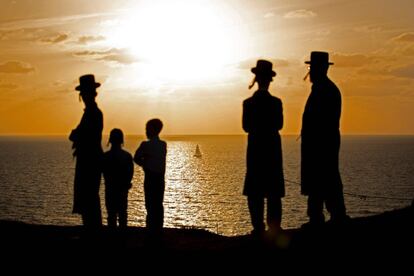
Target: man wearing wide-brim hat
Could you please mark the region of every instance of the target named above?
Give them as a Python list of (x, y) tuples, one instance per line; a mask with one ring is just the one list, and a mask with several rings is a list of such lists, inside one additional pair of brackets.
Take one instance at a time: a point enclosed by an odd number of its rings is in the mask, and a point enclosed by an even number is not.
[(323, 207), (325, 203), (332, 222), (342, 222), (347, 218), (343, 194), (343, 187), (339, 170), (340, 130), (341, 102), (341, 95), (340, 91), (334, 83), (328, 78), (327, 73), (329, 66), (334, 64), (329, 61), (329, 54), (326, 52), (315, 51), (311, 53), (311, 60), (304, 62), (309, 65), (309, 74), (312, 85), (311, 92), (307, 100), (302, 120), (301, 141), (301, 193), (308, 196), (308, 208), (307, 213), (309, 217), (309, 225), (317, 226), (323, 224), (325, 220), (323, 213)]
[(279, 233), (281, 229), (282, 211), (282, 203), (281, 199), (285, 194), (285, 190), (282, 159), (282, 153), (281, 138), (279, 132), (283, 126), (283, 112), (282, 101), (277, 97), (270, 94), (269, 89), (270, 84), (276, 75), (272, 68), (272, 64), (270, 61), (259, 59), (255, 67), (250, 70), (254, 75), (253, 83), (248, 87), (251, 88), (257, 83), (259, 88), (254, 94), (243, 102), (243, 107), (242, 124), (244, 131), (248, 133), (248, 141), (246, 159), (246, 172), (243, 193), (247, 198), (248, 207), (253, 228), (252, 235), (258, 237), (262, 237), (265, 232), (266, 228), (264, 221), (264, 213), (265, 199), (267, 202), (267, 216), (266, 221), (270, 235), (275, 235)]
[(101, 111), (96, 104), (95, 98), (97, 95), (96, 88), (100, 86), (100, 83), (95, 82), (95, 77), (91, 74), (80, 76), (79, 80), (80, 84), (75, 89), (79, 92), (79, 96), (85, 104), (84, 114), (79, 124), (71, 133), (69, 138), (73, 143), (74, 155), (76, 158), (76, 164), (74, 184), (74, 194), (73, 213), (81, 214), (83, 225), (88, 229), (98, 229), (102, 224), (102, 220), (99, 193), (101, 178), (101, 165), (103, 154), (101, 143), (103, 126), (103, 116)]

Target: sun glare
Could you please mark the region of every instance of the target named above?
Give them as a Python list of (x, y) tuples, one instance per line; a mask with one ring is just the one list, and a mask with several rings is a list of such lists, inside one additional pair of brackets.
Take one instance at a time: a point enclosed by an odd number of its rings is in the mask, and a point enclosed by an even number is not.
[(148, 79), (155, 79), (162, 82), (178, 84), (183, 83), (201, 83), (207, 80), (216, 79), (225, 76), (224, 66), (238, 61), (243, 54), (244, 34), (236, 13), (218, 2), (208, 1), (149, 1), (131, 8), (123, 18), (119, 19), (119, 24), (115, 27), (108, 30), (107, 36), (111, 47), (124, 48), (129, 50), (137, 59), (140, 65), (136, 67), (141, 76), (145, 75)]

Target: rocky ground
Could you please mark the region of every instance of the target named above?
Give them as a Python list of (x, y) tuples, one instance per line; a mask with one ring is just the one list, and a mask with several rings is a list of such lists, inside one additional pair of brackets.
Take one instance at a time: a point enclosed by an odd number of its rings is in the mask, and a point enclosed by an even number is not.
[(327, 260), (338, 259), (366, 263), (364, 259), (375, 259), (380, 262), (390, 260), (398, 260), (405, 264), (411, 264), (413, 257), (413, 215), (414, 206), (387, 212), (375, 216), (354, 218), (341, 225), (332, 225), (328, 223), (317, 229), (308, 228), (288, 229), (274, 235), (268, 234), (261, 238), (256, 238), (249, 235), (230, 237), (218, 235), (204, 230), (196, 229), (165, 229), (162, 238), (154, 239), (147, 235), (145, 228), (137, 227), (131, 227), (121, 232), (113, 232), (106, 228), (98, 233), (85, 234), (80, 226), (62, 226), (29, 224), (13, 221), (0, 221), (0, 238), (1, 250), (8, 255), (8, 260), (12, 260), (28, 258), (51, 259), (58, 256), (67, 256), (73, 259), (80, 258), (84, 259), (91, 256), (108, 258), (126, 256), (134, 258), (142, 256), (159, 259), (166, 257), (178, 260), (182, 258), (191, 259), (201, 256), (205, 258), (213, 257), (222, 261), (229, 259), (240, 260), (240, 266), (245, 261), (249, 262), (260, 259), (277, 260), (283, 259), (298, 260), (319, 260), (323, 263)]

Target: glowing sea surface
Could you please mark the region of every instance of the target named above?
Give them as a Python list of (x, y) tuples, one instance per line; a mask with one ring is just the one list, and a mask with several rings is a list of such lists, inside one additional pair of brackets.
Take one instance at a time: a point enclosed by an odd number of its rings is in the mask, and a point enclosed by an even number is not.
[[(246, 136), (170, 136), (161, 138), (168, 142), (166, 181), (166, 188), (164, 200), (165, 216), (164, 227), (197, 227), (227, 236), (250, 233), (251, 228), (246, 199), (242, 194), (245, 168)], [(75, 162), (71, 154), (71, 144), (66, 137), (0, 137), (0, 219), (12, 219), (32, 223), (67, 225), (81, 224), (80, 216), (71, 214), (72, 206), (73, 184)], [(414, 197), (414, 136), (343, 136), (340, 162), (348, 214), (353, 217), (370, 215), (409, 205)], [(299, 179), (300, 167), (300, 142), (293, 136), (283, 136), (284, 171), (286, 180), (286, 196), (283, 200), (283, 228), (295, 228), (307, 221), (306, 212), (306, 197), (300, 195)], [(145, 226), (145, 211), (143, 191), (143, 171), (136, 165), (133, 186), (129, 194), (129, 225)], [(144, 137), (128, 136), (125, 142), (125, 149), (133, 154)], [(101, 200), (104, 219), (106, 216), (103, 193), (104, 187), (102, 182), (101, 191)], [(201, 158), (194, 156), (197, 143), (202, 154)], [(364, 199), (354, 195), (363, 195), (374, 196)]]

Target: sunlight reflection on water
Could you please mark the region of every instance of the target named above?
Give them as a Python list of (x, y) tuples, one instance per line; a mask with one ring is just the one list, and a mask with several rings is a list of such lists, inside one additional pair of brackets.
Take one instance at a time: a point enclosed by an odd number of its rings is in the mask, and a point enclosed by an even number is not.
[[(166, 188), (164, 200), (165, 216), (164, 227), (195, 227), (226, 235), (247, 234), (251, 229), (250, 220), (245, 197), (242, 195), (245, 167), (246, 136), (184, 136), (182, 137), (167, 137), (168, 146), (166, 180)], [(30, 138), (0, 137), (0, 219), (14, 219), (34, 223), (69, 225), (81, 224), (79, 216), (71, 214), (73, 189), (74, 163), (71, 154), (71, 144), (65, 137), (44, 137)], [(414, 137), (368, 137), (344, 137), (341, 152), (341, 170), (346, 192), (381, 196), (414, 198)], [(283, 216), (282, 227), (287, 228), (298, 227), (307, 220), (306, 213), (306, 198), (301, 196), (298, 183), (300, 170), (300, 142), (293, 136), (283, 136), (284, 171), (286, 179), (286, 196), (283, 200)], [(369, 215), (406, 206), (412, 202), (370, 198), (365, 200), (345, 195), (347, 209), (352, 217)], [(136, 165), (133, 186), (129, 195), (129, 225), (145, 226), (145, 208), (143, 192), (143, 170)], [(143, 138), (131, 136), (126, 139), (126, 149), (133, 154)], [(197, 159), (194, 155), (197, 143), (200, 147), (203, 157)], [(104, 218), (106, 216), (102, 187), (101, 198)]]

